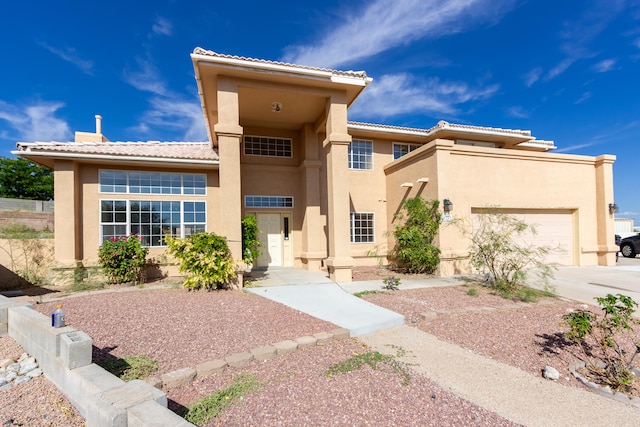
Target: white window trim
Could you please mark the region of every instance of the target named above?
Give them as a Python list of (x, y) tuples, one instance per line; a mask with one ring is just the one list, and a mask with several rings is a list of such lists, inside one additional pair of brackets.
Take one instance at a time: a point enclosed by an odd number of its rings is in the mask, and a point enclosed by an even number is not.
[[(360, 245), (361, 244), (376, 244), (376, 217), (375, 212), (363, 212), (357, 211), (355, 212), (350, 212), (350, 242), (352, 244)], [(353, 231), (353, 223), (354, 219), (352, 214), (358, 214), (362, 215), (366, 214), (372, 216), (372, 240), (364, 242), (365, 241), (357, 242), (351, 240), (352, 237), (355, 237), (355, 233)]]
[[(281, 196), (259, 195), (245, 195), (243, 199), (243, 204), (245, 208), (268, 209), (293, 209), (295, 206), (295, 200), (293, 196)], [(251, 197), (275, 198), (291, 199), (291, 206), (256, 206), (247, 204), (247, 198)]]
[[(138, 196), (154, 196), (175, 197), (179, 196), (190, 197), (206, 197), (208, 192), (208, 183), (207, 174), (201, 173), (175, 172), (161, 172), (151, 171), (129, 170), (107, 169), (98, 169), (98, 190), (99, 194), (129, 195)], [(134, 193), (130, 192), (130, 173), (147, 173), (152, 174), (156, 173), (160, 174), (164, 173), (174, 175), (180, 175), (180, 183), (181, 181), (180, 193)], [(126, 192), (103, 191), (101, 180), (100, 181), (101, 172), (120, 172), (126, 174)], [(186, 194), (184, 191), (184, 175), (195, 175), (204, 177), (204, 194)]]
[[(417, 149), (421, 148), (423, 144), (408, 143), (398, 142), (393, 142), (392, 152), (392, 156), (394, 156), (394, 160), (396, 160), (408, 154)], [(395, 156), (395, 152), (394, 147), (397, 146), (406, 146), (409, 148), (407, 153), (400, 157), (396, 159)]]
[[(370, 161), (371, 167), (369, 168), (357, 168), (353, 167), (353, 162), (352, 160), (348, 166), (349, 171), (350, 170), (363, 171), (373, 171), (374, 169), (374, 144), (373, 140), (361, 139), (357, 139), (357, 138), (352, 140), (352, 141), (349, 145), (349, 151), (350, 149), (351, 151), (353, 142), (365, 142), (370, 144), (371, 146), (371, 163)], [(353, 156), (350, 157), (353, 159)]]
[[(293, 158), (294, 154), (293, 138), (279, 137), (260, 135), (244, 135), (242, 139), (243, 150), (243, 155), (247, 156), (258, 157), (279, 158), (286, 159)], [(284, 141), (288, 141), (290, 145), (290, 156), (273, 156), (261, 154), (248, 154), (246, 150), (246, 138), (257, 138), (274, 139)]]

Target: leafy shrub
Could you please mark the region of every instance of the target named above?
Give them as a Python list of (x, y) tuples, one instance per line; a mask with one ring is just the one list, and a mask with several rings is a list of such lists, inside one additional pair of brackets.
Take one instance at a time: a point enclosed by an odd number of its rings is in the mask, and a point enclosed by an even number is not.
[[(506, 298), (516, 297), (527, 281), (527, 269), (535, 269), (542, 280), (546, 283), (552, 275), (551, 267), (545, 263), (545, 257), (552, 250), (548, 247), (527, 244), (523, 243), (522, 236), (529, 234), (536, 234), (535, 227), (512, 216), (502, 213), (497, 210), (488, 210), (478, 216), (479, 221), (471, 236), (470, 261), (472, 266), (486, 277), (486, 285), (493, 289)], [(522, 294), (527, 298), (531, 295)]]
[(179, 238), (166, 237), (166, 242), (169, 253), (180, 260), (179, 272), (187, 274), (183, 286), (191, 290), (197, 290), (203, 288), (210, 290), (222, 288), (227, 288), (232, 279), (236, 276), (235, 264), (225, 238), (214, 233), (207, 233), (203, 232), (191, 235), (183, 239)]
[(136, 235), (133, 234), (126, 237), (112, 238), (103, 242), (98, 251), (99, 262), (103, 269), (109, 283), (141, 282), (146, 263), (146, 259), (149, 249), (141, 244), (141, 239)]
[(257, 220), (255, 216), (245, 216), (242, 220), (242, 245), (243, 261), (247, 264), (252, 264), (254, 260), (258, 258), (260, 254), (259, 248), (260, 242), (258, 239), (258, 233)]
[(396, 244), (390, 255), (395, 264), (395, 267), (404, 269), (411, 273), (434, 273), (440, 262), (440, 250), (432, 244), (438, 232), (441, 221), (441, 215), (438, 209), (440, 203), (436, 200), (428, 202), (419, 197), (406, 200), (403, 204), (403, 212), (397, 215), (395, 220), (404, 221), (403, 224), (396, 225), (393, 234), (396, 240)]
[(384, 279), (383, 280), (383, 289), (390, 290), (398, 290), (399, 288), (400, 283), (400, 279), (394, 276), (391, 276)]
[(638, 304), (630, 297), (620, 294), (615, 295), (609, 294), (603, 298), (595, 298), (605, 314), (600, 317), (588, 310), (579, 310), (563, 315), (563, 324), (569, 327), (569, 332), (564, 334), (567, 339), (580, 345), (585, 357), (586, 367), (591, 374), (597, 377), (600, 383), (616, 391), (626, 391), (630, 388), (634, 376), (631, 371), (635, 357), (640, 353), (640, 342), (634, 342), (635, 349), (631, 351), (626, 350), (621, 343), (624, 336), (635, 338), (633, 326), (640, 322), (632, 316)]

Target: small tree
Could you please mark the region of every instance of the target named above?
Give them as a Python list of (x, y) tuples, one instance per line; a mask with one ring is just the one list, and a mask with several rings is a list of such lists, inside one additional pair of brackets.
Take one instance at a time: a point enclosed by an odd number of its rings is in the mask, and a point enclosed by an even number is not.
[(257, 220), (255, 216), (245, 216), (242, 220), (242, 245), (243, 261), (247, 264), (252, 264), (254, 260), (258, 258), (260, 254), (259, 248), (260, 242), (258, 239), (258, 233)]
[[(634, 360), (640, 351), (640, 342), (633, 342), (637, 337), (634, 333), (633, 325), (638, 324), (638, 320), (632, 317), (638, 304), (630, 297), (620, 294), (615, 295), (609, 294), (603, 298), (595, 298), (605, 313), (600, 317), (588, 310), (579, 310), (563, 315), (563, 324), (571, 329), (565, 334), (566, 338), (580, 345), (586, 359), (586, 368), (590, 374), (596, 376), (599, 382), (615, 390), (627, 391), (631, 385), (634, 376), (631, 372)], [(634, 348), (624, 347), (622, 343), (625, 335)]]
[(210, 290), (222, 288), (228, 288), (236, 273), (235, 264), (225, 238), (214, 233), (201, 232), (189, 236), (183, 239), (166, 236), (166, 242), (169, 254), (180, 260), (179, 272), (187, 274), (183, 286), (191, 290), (197, 290), (203, 288)]
[(411, 273), (433, 273), (440, 263), (440, 250), (432, 244), (438, 232), (441, 221), (441, 215), (439, 211), (439, 203), (436, 199), (428, 202), (419, 197), (407, 199), (403, 204), (403, 210), (393, 219), (400, 222), (395, 228), (393, 234), (396, 239), (396, 244), (390, 255), (397, 268), (405, 269)]
[(550, 248), (537, 246), (524, 243), (522, 237), (527, 234), (536, 234), (536, 228), (521, 220), (496, 210), (488, 210), (478, 215), (479, 220), (471, 236), (470, 261), (472, 266), (480, 272), (485, 274), (488, 286), (508, 297), (514, 296), (523, 286), (526, 282), (527, 276), (527, 269), (534, 268), (545, 282), (551, 275), (551, 269), (545, 262), (546, 255), (550, 252)]
[(146, 264), (146, 257), (149, 251), (148, 247), (143, 246), (139, 237), (133, 234), (126, 237), (112, 238), (103, 242), (98, 251), (99, 261), (105, 275), (109, 283), (114, 283), (141, 282)]

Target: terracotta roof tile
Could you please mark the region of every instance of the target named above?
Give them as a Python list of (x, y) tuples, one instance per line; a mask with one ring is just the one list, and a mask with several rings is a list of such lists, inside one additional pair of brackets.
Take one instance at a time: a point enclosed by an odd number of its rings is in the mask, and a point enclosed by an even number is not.
[(32, 153), (53, 153), (57, 152), (64, 153), (72, 153), (94, 155), (103, 155), (128, 157), (135, 156), (155, 158), (204, 160), (219, 161), (218, 152), (208, 142), (153, 142), (49, 142), (17, 143), (17, 150)]

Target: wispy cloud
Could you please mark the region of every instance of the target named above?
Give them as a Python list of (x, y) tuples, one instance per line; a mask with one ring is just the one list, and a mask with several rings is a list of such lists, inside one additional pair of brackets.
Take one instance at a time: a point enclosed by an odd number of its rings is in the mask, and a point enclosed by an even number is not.
[(124, 70), (124, 81), (139, 90), (152, 93), (158, 95), (166, 95), (167, 91), (166, 84), (161, 77), (157, 69), (151, 61), (139, 58), (135, 59), (139, 69), (134, 70)]
[(171, 22), (167, 19), (162, 17), (158, 17), (152, 27), (153, 34), (166, 36), (171, 36), (173, 31), (173, 26)]
[(575, 101), (575, 104), (579, 104), (587, 100), (587, 99), (591, 98), (592, 94), (590, 91), (586, 91), (588, 92), (584, 92), (579, 99)]
[(514, 0), (398, 0), (391, 2), (384, 0), (376, 0), (367, 3), (365, 10), (345, 12), (346, 18), (329, 31), (325, 32), (326, 36), (314, 45), (301, 45), (287, 47), (283, 60), (294, 63), (326, 67), (335, 67), (351, 63), (380, 53), (395, 47), (407, 44), (418, 39), (430, 38), (435, 39), (449, 34), (461, 32), (480, 24), (492, 24), (499, 20), (513, 5)]
[(592, 66), (592, 69), (596, 72), (602, 73), (607, 72), (613, 70), (616, 64), (616, 60), (614, 59), (606, 59), (599, 62)]
[(530, 87), (540, 79), (542, 72), (542, 68), (540, 67), (536, 67), (524, 75), (524, 78), (526, 86)]
[(37, 102), (27, 105), (20, 106), (9, 104), (0, 100), (0, 120), (6, 121), (15, 131), (14, 139), (22, 141), (62, 141), (69, 140), (71, 133), (68, 123), (66, 121), (55, 116), (56, 112), (66, 105), (61, 102)]
[(80, 69), (84, 73), (89, 75), (93, 75), (93, 62), (88, 60), (82, 59), (74, 48), (70, 48), (60, 49), (49, 45), (45, 43), (39, 43), (41, 47), (42, 47), (57, 56), (63, 60), (68, 62), (74, 65)]
[(174, 133), (179, 134), (181, 139), (188, 142), (203, 141), (208, 140), (202, 109), (197, 100), (190, 101), (182, 99), (175, 95), (165, 97), (154, 97), (149, 100), (151, 108), (143, 113), (139, 124), (133, 129), (144, 134), (149, 134), (151, 130), (159, 128), (169, 130)]
[(469, 102), (489, 98), (498, 91), (500, 85), (492, 85), (485, 87), (473, 88), (464, 83), (458, 82), (444, 82), (437, 78), (432, 78), (425, 81), (416, 83), (414, 78), (407, 74), (384, 75), (372, 83), (370, 87), (363, 93), (350, 110), (350, 117), (390, 117), (408, 113), (421, 113), (427, 115), (434, 114), (439, 115), (457, 113), (460, 105)]
[(508, 116), (518, 118), (529, 118), (530, 116), (530, 112), (525, 110), (524, 109), (523, 107), (519, 106), (513, 106), (509, 108), (508, 108), (506, 112)]

